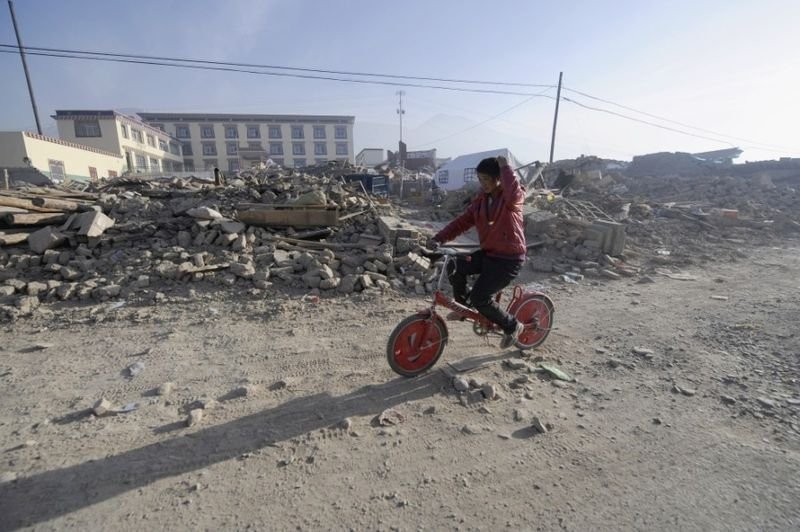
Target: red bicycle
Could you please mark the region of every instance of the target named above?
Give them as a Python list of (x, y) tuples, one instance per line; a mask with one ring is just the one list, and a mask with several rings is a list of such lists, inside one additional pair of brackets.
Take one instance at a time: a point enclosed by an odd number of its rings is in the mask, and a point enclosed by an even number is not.
[[(425, 253), (430, 257), (443, 257), (438, 282), (430, 308), (422, 310), (400, 322), (389, 337), (387, 348), (387, 359), (392, 370), (405, 377), (413, 377), (428, 370), (437, 362), (443, 351), (449, 338), (449, 334), (445, 319), (437, 312), (437, 306), (445, 307), (458, 314), (460, 320), (473, 322), (473, 332), (479, 336), (496, 335), (500, 336), (504, 333), (499, 327), (485, 318), (475, 310), (460, 304), (442, 292), (448, 264), (464, 253), (451, 248), (439, 248), (436, 253)], [(553, 322), (554, 305), (551, 299), (543, 293), (535, 290), (527, 291), (521, 286), (514, 286), (513, 293), (506, 310), (526, 327), (515, 342), (515, 346), (522, 350), (534, 348), (542, 344), (550, 332)], [(502, 300), (502, 291), (495, 296), (498, 303)]]

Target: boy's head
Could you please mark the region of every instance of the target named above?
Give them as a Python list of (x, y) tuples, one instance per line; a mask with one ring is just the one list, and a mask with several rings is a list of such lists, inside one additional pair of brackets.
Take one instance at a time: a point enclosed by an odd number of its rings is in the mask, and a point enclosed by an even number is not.
[(500, 185), (500, 167), (496, 158), (486, 158), (481, 160), (476, 169), (476, 173), (483, 191), (491, 195)]

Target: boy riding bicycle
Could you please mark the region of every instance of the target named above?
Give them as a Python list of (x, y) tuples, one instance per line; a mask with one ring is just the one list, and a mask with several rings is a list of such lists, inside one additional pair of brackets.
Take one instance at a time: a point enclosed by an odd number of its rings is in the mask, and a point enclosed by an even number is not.
[[(458, 258), (448, 275), (454, 292), (454, 300), (468, 307), (468, 301), (481, 315), (501, 327), (504, 332), (500, 347), (504, 349), (510, 347), (524, 330), (524, 326), (495, 302), (494, 296), (518, 276), (526, 255), (526, 246), (522, 208), (525, 192), (503, 156), (483, 159), (476, 168), (482, 191), (467, 208), (465, 212), (428, 241), (427, 246), (433, 249), (456, 238), (474, 226), (479, 236), (480, 249), (470, 255)], [(467, 293), (467, 276), (479, 274), (469, 293)]]

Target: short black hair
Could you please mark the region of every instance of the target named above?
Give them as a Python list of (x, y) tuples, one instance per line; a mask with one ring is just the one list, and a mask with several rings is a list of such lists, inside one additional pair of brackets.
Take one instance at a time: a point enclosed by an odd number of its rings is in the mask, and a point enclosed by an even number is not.
[(476, 173), (481, 173), (490, 176), (496, 180), (500, 178), (500, 168), (498, 163), (496, 159), (492, 157), (481, 160), (476, 169)]

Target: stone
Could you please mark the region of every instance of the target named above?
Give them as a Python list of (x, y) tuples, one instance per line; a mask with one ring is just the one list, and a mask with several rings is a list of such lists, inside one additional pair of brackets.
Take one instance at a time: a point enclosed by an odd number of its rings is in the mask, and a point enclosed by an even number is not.
[(231, 249), (234, 251), (242, 251), (246, 248), (248, 243), (246, 235), (241, 234), (232, 242)]
[(183, 248), (188, 248), (192, 242), (191, 233), (187, 231), (179, 231), (177, 235), (177, 245)]
[(494, 400), (497, 396), (497, 392), (495, 386), (491, 384), (485, 384), (481, 389), (482, 395), (488, 400)]
[(204, 410), (201, 408), (195, 408), (190, 411), (188, 416), (186, 420), (186, 426), (191, 427), (199, 424), (203, 417)]
[(78, 235), (93, 238), (101, 236), (104, 232), (115, 224), (115, 220), (109, 217), (97, 210), (92, 210), (79, 214), (69, 226), (78, 229)]
[(333, 278), (331, 279), (323, 279), (321, 280), (319, 288), (323, 290), (328, 290), (335, 289), (340, 283), (340, 278)]
[(12, 483), (18, 479), (18, 474), (15, 472), (11, 472), (8, 471), (0, 473), (0, 485), (5, 484)]
[(48, 291), (48, 287), (45, 283), (34, 281), (27, 283), (26, 291), (29, 296), (38, 296)]
[(150, 286), (150, 277), (146, 275), (139, 275), (133, 284), (134, 288), (138, 288), (141, 289), (146, 288)]
[(218, 224), (218, 229), (225, 233), (236, 234), (244, 232), (246, 228), (245, 224), (237, 221), (225, 221)]
[(523, 410), (516, 408), (518, 409), (514, 409), (513, 414), (513, 420), (516, 422), (520, 422), (527, 418), (529, 415), (529, 413)]
[(461, 430), (462, 433), (469, 435), (477, 435), (481, 433), (481, 428), (474, 425), (464, 425)]
[(776, 407), (776, 403), (771, 399), (764, 397), (757, 397), (756, 400), (761, 406), (765, 408), (772, 409)]
[(315, 190), (302, 195), (293, 203), (296, 205), (307, 205), (312, 206), (327, 205), (327, 198), (324, 192), (320, 190)]
[(39, 307), (40, 301), (37, 296), (24, 296), (19, 298), (17, 302), (17, 307), (22, 315), (30, 315), (35, 309)]
[(208, 207), (196, 207), (198, 208), (193, 208), (186, 211), (186, 214), (191, 217), (203, 220), (215, 220), (223, 218), (222, 214), (215, 210)]
[(548, 273), (552, 272), (554, 264), (552, 260), (547, 258), (541, 257), (534, 257), (531, 261), (531, 267), (534, 271)]
[(720, 397), (721, 400), (724, 404), (731, 405), (735, 404), (737, 401), (734, 397), (722, 394)]
[(28, 238), (28, 243), (31, 251), (41, 254), (47, 250), (55, 248), (64, 243), (66, 239), (65, 235), (60, 232), (50, 225), (30, 234)]
[(533, 417), (531, 426), (539, 433), (542, 434), (546, 434), (548, 431), (547, 427), (542, 422), (539, 418), (540, 417)]
[(654, 356), (654, 351), (650, 349), (641, 347), (634, 347), (631, 352), (636, 355), (641, 356), (647, 359), (652, 359)]
[(75, 281), (79, 279), (82, 274), (78, 271), (73, 268), (66, 266), (60, 266), (59, 273), (62, 278), (67, 281)]
[(113, 410), (113, 406), (111, 402), (104, 398), (102, 398), (94, 404), (92, 410), (95, 416), (101, 417), (109, 413)]
[(655, 281), (652, 277), (648, 276), (644, 276), (640, 277), (637, 282), (637, 284), (648, 284), (655, 283)]
[(454, 377), (453, 382), (453, 386), (457, 392), (462, 392), (467, 391), (470, 387), (469, 382), (465, 378), (461, 377)]
[(156, 391), (156, 395), (163, 396), (170, 395), (173, 391), (176, 385), (172, 382), (165, 382), (158, 387)]
[(112, 284), (107, 286), (99, 287), (95, 288), (92, 292), (92, 296), (96, 299), (104, 300), (119, 296), (121, 292), (121, 285)]
[(255, 275), (256, 271), (254, 265), (251, 263), (233, 263), (230, 267), (230, 272), (234, 275), (241, 278), (250, 279)]
[(5, 297), (14, 295), (16, 291), (14, 287), (13, 286), (3, 285), (4, 286), (0, 286), (0, 297)]
[(356, 275), (345, 275), (341, 280), (338, 287), (339, 292), (346, 294), (350, 294), (354, 292), (359, 279)]

